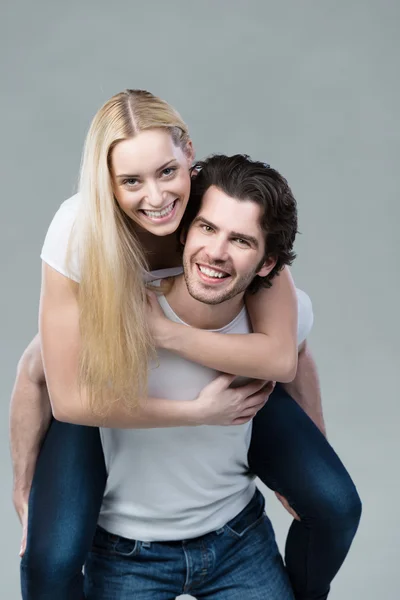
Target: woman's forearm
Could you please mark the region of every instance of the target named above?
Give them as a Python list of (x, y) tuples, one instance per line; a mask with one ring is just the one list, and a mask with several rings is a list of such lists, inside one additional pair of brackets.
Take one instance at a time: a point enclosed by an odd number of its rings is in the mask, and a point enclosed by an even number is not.
[(295, 376), (297, 365), (297, 315), (298, 311), (296, 291), (289, 270), (285, 269), (273, 281), (272, 288), (259, 290), (256, 294), (246, 296), (245, 301), (254, 333), (244, 334), (224, 334), (190, 327), (170, 321), (159, 314), (153, 321), (156, 342), (159, 347), (172, 351), (187, 359), (218, 371), (251, 378), (284, 382), (291, 381)]
[(218, 371), (252, 378), (284, 382), (291, 381), (295, 375), (297, 365), (294, 353), (287, 353), (281, 339), (277, 336), (271, 337), (262, 333), (242, 334), (224, 334), (188, 327), (184, 325), (171, 322), (168, 333), (162, 341), (162, 347), (174, 352), (187, 359)]
[(147, 398), (141, 401), (138, 407), (134, 408), (120, 401), (112, 403), (107, 414), (99, 416), (95, 414), (90, 410), (84, 391), (74, 394), (74, 399), (69, 395), (64, 402), (60, 402), (60, 397), (56, 403), (52, 402), (54, 416), (58, 420), (65, 422), (89, 426), (128, 429), (162, 428), (199, 425), (201, 420), (200, 404), (195, 400), (175, 400), (155, 398)]

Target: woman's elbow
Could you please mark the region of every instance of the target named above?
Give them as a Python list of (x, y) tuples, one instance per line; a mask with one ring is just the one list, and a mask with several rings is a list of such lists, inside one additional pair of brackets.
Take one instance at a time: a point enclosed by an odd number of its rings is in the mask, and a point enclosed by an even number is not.
[(297, 351), (294, 355), (290, 353), (281, 357), (276, 367), (276, 374), (275, 381), (282, 383), (290, 383), (295, 378), (297, 370), (298, 360), (298, 356)]
[(290, 359), (285, 361), (281, 368), (281, 374), (280, 379), (276, 379), (281, 383), (289, 383), (294, 380), (297, 370), (297, 355), (294, 360)]
[(61, 422), (79, 425), (91, 425), (88, 411), (84, 410), (83, 406), (78, 407), (70, 397), (68, 401), (59, 397), (50, 396), (52, 412), (53, 416), (56, 420)]

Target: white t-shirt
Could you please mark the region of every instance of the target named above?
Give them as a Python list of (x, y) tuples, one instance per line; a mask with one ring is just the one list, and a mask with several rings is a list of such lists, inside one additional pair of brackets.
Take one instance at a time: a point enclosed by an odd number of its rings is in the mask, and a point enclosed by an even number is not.
[[(78, 244), (76, 238), (72, 238), (72, 246), (70, 250), (70, 261), (67, 265), (67, 252), (69, 241), (80, 206), (81, 199), (80, 194), (76, 194), (62, 203), (52, 220), (48, 229), (40, 255), (42, 260), (54, 269), (63, 275), (77, 282), (80, 282), (80, 272)], [(163, 269), (144, 274), (145, 281), (154, 281), (169, 276), (176, 275), (183, 271), (181, 267), (170, 269)]]
[[(146, 541), (164, 541), (190, 539), (218, 529), (240, 512), (249, 502), (255, 491), (254, 479), (248, 473), (247, 457), (252, 427), (250, 423), (239, 426), (206, 426), (134, 430), (101, 429), (101, 437), (105, 456), (108, 478), (99, 520), (99, 524), (108, 531), (128, 538)], [(218, 375), (216, 371), (185, 359), (169, 351), (159, 349), (157, 360), (151, 364), (149, 379), (149, 396), (183, 400), (195, 399), (203, 388)], [(237, 317), (218, 332), (229, 334), (245, 334), (251, 331), (247, 312), (244, 307)], [(308, 302), (299, 302), (299, 319), (298, 344), (308, 335), (312, 318), (309, 313), (312, 305)], [(159, 296), (159, 302), (167, 317), (174, 321), (183, 323), (169, 305), (164, 296)], [(309, 297), (302, 292), (299, 297), (304, 300)]]
[[(247, 471), (247, 455), (251, 434), (251, 422), (245, 425), (228, 427), (206, 426), (137, 430), (100, 429), (108, 474), (108, 479), (99, 521), (100, 525), (110, 532), (129, 538), (145, 541), (160, 541), (190, 539), (220, 528), (246, 506), (254, 493), (255, 483)], [(203, 388), (217, 376), (216, 371), (184, 359), (171, 352), (160, 350), (156, 361), (151, 364), (149, 379), (149, 396), (181, 400), (195, 399)], [(63, 203), (51, 224), (42, 251), (42, 259), (59, 272), (79, 282), (79, 266), (76, 257), (72, 255), (73, 270), (67, 271), (65, 264), (66, 248), (78, 205), (78, 196)], [(298, 344), (307, 337), (313, 322), (311, 301), (305, 292), (298, 290)], [(226, 334), (251, 332), (250, 323), (245, 307), (232, 322), (219, 331)], [(182, 322), (173, 311), (164, 296), (159, 296), (159, 302), (167, 317), (177, 322)], [(152, 279), (178, 274), (182, 269), (153, 273)]]

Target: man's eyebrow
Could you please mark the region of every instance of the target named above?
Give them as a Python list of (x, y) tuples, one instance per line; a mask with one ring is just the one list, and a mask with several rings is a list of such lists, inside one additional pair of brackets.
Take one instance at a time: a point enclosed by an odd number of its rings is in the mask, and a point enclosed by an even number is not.
[[(235, 231), (231, 231), (230, 234), (231, 237), (242, 239), (248, 242), (256, 248), (260, 247), (258, 241), (255, 237)], [(210, 227), (216, 230), (220, 229), (217, 226), (200, 215), (199, 215), (194, 218), (192, 224), (201, 222)]]
[[(130, 173), (132, 174), (122, 174), (116, 175), (116, 178), (120, 179), (121, 178), (139, 178), (139, 175)], [(176, 160), (177, 159), (173, 158), (168, 161), (156, 169), (156, 171), (161, 171), (167, 167), (172, 163), (176, 161)]]
[(199, 222), (201, 222), (216, 230), (218, 230), (218, 227), (214, 224), (206, 219), (200, 215), (198, 215), (193, 219), (192, 224)]
[(232, 231), (231, 234), (232, 237), (239, 238), (249, 242), (251, 244), (258, 248), (259, 244), (257, 239), (255, 237), (245, 234), (238, 232)]

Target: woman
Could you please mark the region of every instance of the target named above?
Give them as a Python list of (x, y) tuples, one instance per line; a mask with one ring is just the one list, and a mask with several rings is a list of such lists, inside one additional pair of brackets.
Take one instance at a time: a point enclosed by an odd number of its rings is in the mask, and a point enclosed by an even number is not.
[[(114, 97), (96, 114), (87, 137), (81, 172), (80, 195), (63, 204), (52, 223), (42, 251), (43, 267), (40, 325), (43, 358), (54, 417), (59, 420), (80, 425), (52, 422), (38, 461), (30, 499), (27, 549), (22, 561), (23, 598), (82, 598), (81, 568), (91, 544), (104, 489), (106, 477), (98, 429), (81, 425), (120, 427), (166, 427), (190, 423), (194, 413), (203, 415), (202, 423), (240, 423), (252, 417), (265, 400), (258, 383), (245, 386), (236, 413), (229, 408), (234, 393), (228, 388), (217, 394), (214, 387), (205, 388), (197, 400), (185, 402), (150, 398), (145, 402), (147, 361), (153, 347), (147, 324), (145, 279), (151, 279), (147, 271), (180, 265), (175, 235), (189, 198), (191, 166), (195, 156), (187, 129), (179, 115), (166, 103), (146, 92), (128, 91)], [(324, 437), (290, 397), (279, 386), (255, 419), (249, 457), (251, 469), (270, 487), (287, 498), (302, 520), (294, 522), (288, 536), (286, 562), (297, 599), (326, 599), (329, 585), (345, 557), (356, 530), (360, 514), (360, 501), (350, 478)], [(289, 273), (285, 268), (269, 290), (261, 290), (246, 300), (256, 334), (229, 336), (194, 330), (186, 357), (221, 371), (264, 380), (291, 381), (296, 370), (296, 301)]]

